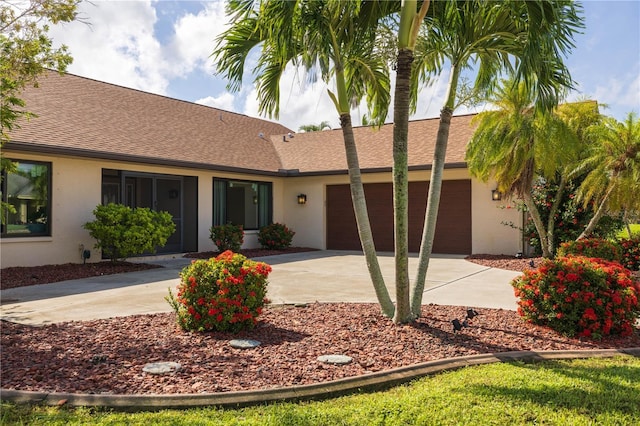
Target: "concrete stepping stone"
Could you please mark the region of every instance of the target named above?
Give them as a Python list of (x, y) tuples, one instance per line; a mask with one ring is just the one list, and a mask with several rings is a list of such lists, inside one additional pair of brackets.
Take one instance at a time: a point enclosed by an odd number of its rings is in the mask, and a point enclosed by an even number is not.
[(175, 373), (181, 369), (181, 364), (174, 362), (157, 362), (153, 363), (149, 363), (143, 367), (143, 372), (159, 375)]
[(261, 342), (256, 340), (246, 339), (234, 339), (230, 341), (229, 340), (229, 345), (234, 348), (239, 349), (249, 349), (257, 347), (261, 345)]
[(345, 355), (335, 354), (330, 354), (328, 355), (322, 355), (317, 358), (318, 361), (323, 363), (339, 365), (349, 364), (353, 358)]

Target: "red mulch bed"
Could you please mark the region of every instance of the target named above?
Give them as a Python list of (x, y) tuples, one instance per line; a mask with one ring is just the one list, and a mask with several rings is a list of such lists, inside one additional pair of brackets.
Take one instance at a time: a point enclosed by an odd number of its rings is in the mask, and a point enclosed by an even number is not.
[[(313, 304), (306, 307), (271, 307), (266, 309), (256, 329), (236, 335), (225, 333), (188, 333), (177, 328), (174, 314), (143, 315), (81, 322), (72, 322), (36, 327), (3, 322), (1, 333), (1, 387), (5, 389), (58, 392), (131, 394), (220, 392), (270, 388), (322, 382), (405, 366), (427, 361), (476, 354), (523, 350), (562, 350), (640, 347), (640, 333), (624, 338), (611, 338), (596, 342), (563, 337), (550, 330), (524, 323), (514, 311), (494, 309), (476, 309), (480, 315), (459, 332), (454, 332), (451, 320), (464, 318), (466, 312), (464, 307), (429, 305), (423, 306), (422, 317), (411, 325), (396, 325), (381, 315), (377, 304)], [(160, 361), (179, 362), (183, 368), (173, 375), (157, 376), (142, 372), (145, 364)], [(343, 354), (354, 358), (352, 363), (342, 366), (327, 365), (318, 361), (316, 357), (326, 354)], [(258, 348), (243, 350), (230, 348), (228, 340), (239, 337), (257, 340), (263, 343)]]
[(80, 264), (71, 263), (55, 265), (47, 265), (32, 267), (14, 267), (2, 268), (0, 271), (0, 289), (3, 290), (14, 288), (39, 284), (46, 284), (69, 280), (78, 279), (96, 276), (107, 275), (151, 269), (156, 268), (160, 268), (162, 266), (139, 263), (123, 262), (108, 262)]
[(534, 269), (538, 267), (544, 259), (543, 257), (523, 257), (517, 258), (513, 256), (507, 255), (474, 254), (467, 257), (465, 260), (478, 264), (495, 268), (517, 271), (523, 271), (526, 269)]
[[(513, 310), (475, 308), (481, 314), (459, 332), (454, 332), (451, 320), (465, 318), (466, 311), (464, 307), (424, 305), (421, 318), (411, 325), (395, 325), (381, 314), (377, 304), (347, 304), (313, 304), (306, 307), (267, 307), (256, 329), (235, 335), (224, 333), (188, 333), (177, 328), (174, 314), (141, 315), (79, 322), (70, 322), (36, 327), (2, 321), (0, 332), (0, 384), (3, 389), (56, 392), (130, 394), (219, 392), (270, 388), (322, 382), (405, 366), (427, 361), (476, 354), (523, 350), (562, 350), (640, 347), (640, 329), (628, 337), (611, 337), (598, 341), (582, 340), (559, 335), (551, 330), (524, 322)], [(9, 268), (2, 270), (3, 289), (7, 278), (28, 285), (42, 276), (47, 280), (79, 278), (78, 271), (95, 270), (103, 274), (113, 270), (108, 263), (93, 264), (20, 269), (21, 275)], [(530, 259), (480, 255), (467, 260), (489, 266), (517, 270), (529, 268)], [(142, 370), (145, 364), (159, 361), (179, 362), (183, 368), (175, 374), (162, 376), (146, 374)], [(317, 362), (317, 357), (326, 354), (344, 354), (353, 358), (353, 362), (342, 367)], [(234, 338), (248, 338), (263, 342), (258, 348), (245, 350), (232, 349), (227, 342)], [(149, 265), (123, 263), (116, 273)], [(189, 254), (192, 258), (210, 258), (218, 253)], [(265, 256), (265, 251), (246, 251), (247, 257)]]

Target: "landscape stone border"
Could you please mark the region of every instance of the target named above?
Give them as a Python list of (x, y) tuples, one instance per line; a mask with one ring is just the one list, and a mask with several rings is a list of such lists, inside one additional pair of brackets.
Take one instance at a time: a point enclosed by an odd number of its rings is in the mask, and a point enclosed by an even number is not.
[(599, 357), (603, 358), (625, 355), (640, 357), (640, 347), (635, 348), (582, 350), (540, 351), (518, 351), (475, 355), (431, 361), (404, 367), (321, 383), (270, 389), (200, 394), (117, 395), (109, 394), (81, 394), (23, 391), (0, 389), (0, 400), (13, 402), (19, 404), (29, 404), (105, 407), (121, 411), (154, 411), (164, 409), (181, 409), (207, 406), (230, 407), (239, 407), (276, 402), (326, 399), (351, 393), (385, 389), (422, 377), (449, 370), (453, 370), (465, 367), (501, 362), (523, 361), (528, 362)]

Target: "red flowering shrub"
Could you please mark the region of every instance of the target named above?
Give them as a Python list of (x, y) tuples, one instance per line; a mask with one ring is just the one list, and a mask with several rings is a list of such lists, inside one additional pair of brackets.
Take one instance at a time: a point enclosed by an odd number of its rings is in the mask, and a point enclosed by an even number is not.
[(259, 230), (258, 240), (262, 247), (263, 248), (268, 249), (281, 250), (290, 247), (295, 232), (288, 228), (286, 225), (278, 223), (274, 223), (263, 227)]
[(587, 238), (574, 241), (568, 241), (561, 244), (557, 252), (557, 257), (572, 256), (581, 256), (593, 258), (598, 258), (606, 260), (619, 262), (621, 258), (618, 247), (610, 241), (598, 238)]
[(252, 261), (240, 254), (226, 251), (217, 257), (206, 260), (195, 260), (181, 271), (181, 281), (177, 288), (177, 294), (174, 296), (170, 289), (166, 299), (177, 313), (177, 322), (182, 329), (192, 331), (224, 331), (237, 332), (254, 327), (265, 303), (266, 303), (267, 276), (271, 271), (271, 267), (265, 263)]
[(575, 257), (564, 257), (544, 261), (538, 269), (525, 271), (524, 275), (515, 278), (511, 283), (518, 298), (518, 313), (527, 321), (535, 324), (547, 326), (565, 335), (587, 337), (598, 339), (609, 334), (631, 335), (636, 318), (640, 317), (640, 306), (638, 302), (640, 291), (640, 282), (634, 281), (629, 270), (616, 263), (597, 258)]
[(628, 239), (621, 239), (619, 243), (621, 254), (621, 261), (622, 265), (628, 269), (633, 270), (640, 270), (640, 234), (637, 234)]
[(216, 246), (219, 252), (223, 252), (229, 250), (235, 252), (240, 251), (244, 238), (244, 233), (242, 225), (235, 225), (230, 223), (225, 225), (212, 226), (210, 229), (210, 237)]

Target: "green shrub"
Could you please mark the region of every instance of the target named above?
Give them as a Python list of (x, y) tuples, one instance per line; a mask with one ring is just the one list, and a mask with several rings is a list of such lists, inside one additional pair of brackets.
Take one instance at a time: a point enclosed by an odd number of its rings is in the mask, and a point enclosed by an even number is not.
[(123, 205), (111, 203), (107, 205), (100, 205), (95, 208), (93, 213), (96, 218), (94, 221), (85, 223), (82, 228), (89, 230), (91, 236), (98, 241), (94, 247), (102, 250), (103, 254), (114, 262), (147, 252), (155, 253), (157, 247), (165, 246), (168, 238), (175, 232), (175, 225), (170, 214), (166, 212), (156, 212), (146, 208), (131, 208)]
[(292, 240), (295, 232), (289, 229), (286, 225), (278, 223), (274, 223), (263, 227), (259, 230), (258, 239), (259, 242), (263, 248), (279, 250), (285, 249), (291, 246)]
[(587, 238), (576, 241), (575, 240), (562, 243), (557, 252), (557, 257), (562, 257), (572, 255), (604, 259), (605, 260), (619, 262), (621, 259), (618, 247), (610, 241), (598, 238)]
[(229, 250), (236, 252), (240, 251), (244, 238), (244, 233), (242, 225), (234, 225), (230, 223), (225, 225), (212, 226), (210, 229), (210, 237), (211, 239), (217, 247), (218, 251), (223, 252)]
[(640, 234), (634, 234), (631, 238), (618, 240), (621, 256), (621, 261), (622, 265), (628, 269), (633, 270), (640, 270)]
[(237, 332), (254, 327), (265, 303), (269, 303), (265, 298), (267, 287), (267, 277), (272, 268), (265, 263), (250, 260), (240, 254), (226, 251), (217, 257), (207, 260), (196, 260), (182, 270), (176, 296), (170, 291), (166, 299), (177, 313), (177, 322), (182, 329), (190, 331), (224, 331)]
[[(555, 242), (557, 247), (562, 242), (574, 240), (580, 235), (594, 215), (594, 201), (589, 202), (586, 208), (577, 199), (575, 193), (581, 182), (583, 177), (579, 177), (568, 183), (563, 192), (559, 207), (553, 218)], [(558, 195), (558, 185), (550, 182), (536, 181), (532, 189), (533, 200), (541, 216), (542, 222), (548, 224), (551, 208)], [(622, 226), (623, 222), (619, 216), (612, 216), (604, 215), (599, 221), (591, 235), (592, 237), (607, 238), (614, 237), (618, 229)], [(537, 254), (541, 254), (541, 243), (532, 219), (529, 215), (523, 230), (524, 235), (529, 239), (529, 243)]]
[(563, 257), (552, 260), (545, 260), (538, 269), (525, 271), (523, 275), (514, 279), (511, 283), (518, 298), (518, 313), (527, 321), (535, 324), (547, 326), (565, 335), (572, 336), (588, 337), (597, 339), (610, 334), (631, 335), (636, 317), (640, 317), (640, 307), (638, 303), (638, 297), (640, 293), (640, 282), (634, 281), (629, 270), (624, 268), (620, 264), (596, 258), (576, 257)]

